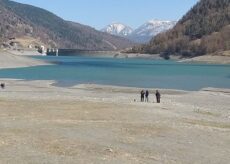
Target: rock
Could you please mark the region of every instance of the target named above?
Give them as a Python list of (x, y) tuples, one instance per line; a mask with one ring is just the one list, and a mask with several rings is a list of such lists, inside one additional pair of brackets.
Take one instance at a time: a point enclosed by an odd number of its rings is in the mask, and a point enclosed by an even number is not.
[(105, 150), (106, 152), (113, 153), (113, 149), (109, 148)]

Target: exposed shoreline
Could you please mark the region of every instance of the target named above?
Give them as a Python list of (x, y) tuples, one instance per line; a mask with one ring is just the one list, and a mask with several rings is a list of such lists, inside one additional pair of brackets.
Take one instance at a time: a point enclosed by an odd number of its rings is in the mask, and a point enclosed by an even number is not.
[[(225, 51), (226, 54), (209, 54), (201, 56), (190, 58), (182, 58), (179, 56), (171, 56), (171, 60), (174, 60), (179, 62), (190, 63), (195, 63), (214, 64), (230, 64), (230, 53), (229, 51)], [(105, 52), (93, 54), (87, 54), (86, 56), (102, 57), (119, 58), (133, 58), (142, 59), (161, 60), (165, 60), (164, 58), (159, 55), (161, 54), (142, 54), (128, 53), (114, 52), (108, 51), (110, 52)]]
[[(9, 68), (14, 68), (27, 67), (43, 65), (48, 65), (52, 64), (45, 61), (37, 59), (33, 59), (30, 57), (27, 56), (30, 54), (30, 52), (26, 52), (12, 51), (0, 50), (0, 59), (1, 57), (0, 64), (0, 69)], [(38, 56), (39, 54), (35, 52), (37, 51), (32, 51), (31, 50), (31, 55)]]
[[(7, 89), (5, 90), (0, 90), (3, 91), (7, 91), (11, 90), (13, 93), (15, 87), (18, 88), (18, 87), (27, 89), (25, 88), (31, 88), (35, 90), (39, 91), (39, 88), (44, 91), (53, 90), (57, 93), (60, 92), (60, 93), (64, 91), (65, 90), (72, 90), (73, 92), (76, 90), (80, 90), (83, 92), (89, 92), (93, 91), (96, 94), (101, 92), (105, 92), (109, 94), (118, 93), (122, 93), (129, 94), (133, 95), (133, 94), (137, 96), (137, 100), (139, 101), (139, 92), (144, 89), (145, 90), (149, 90), (151, 95), (154, 95), (156, 90), (160, 90), (163, 96), (164, 95), (179, 95), (195, 93), (202, 92), (218, 93), (222, 93), (228, 95), (230, 95), (230, 89), (228, 88), (210, 88), (212, 87), (203, 88), (200, 90), (196, 91), (192, 91), (176, 89), (172, 89), (152, 88), (143, 88), (133, 87), (117, 86), (111, 85), (91, 84), (78, 84), (74, 86), (68, 87), (61, 87), (54, 85), (57, 81), (47, 80), (32, 80), (14, 79), (10, 79), (0, 78), (0, 82), (5, 83)], [(59, 96), (55, 98), (61, 98)], [(14, 91), (17, 92), (17, 89)], [(28, 92), (32, 92), (32, 89), (31, 91)], [(75, 97), (75, 95), (72, 96)], [(133, 101), (132, 98), (131, 101)]]
[(140, 102), (140, 97), (139, 93), (141, 88), (133, 88), (85, 84), (64, 88), (53, 86), (54, 81), (30, 81), (6, 79), (0, 79), (0, 81), (6, 84), (6, 89), (0, 89), (0, 152), (1, 162), (7, 163), (89, 163), (92, 161), (95, 163), (111, 163), (112, 160), (116, 163), (207, 163), (211, 160), (214, 163), (227, 163), (230, 159), (229, 155), (230, 115), (229, 111), (230, 103), (230, 93), (229, 89), (215, 89), (211, 88), (199, 91), (160, 90), (162, 97), (162, 102), (157, 105), (154, 94), (155, 90), (150, 90), (149, 103)]
[(230, 64), (230, 56), (226, 56), (210, 55), (206, 55), (202, 56), (191, 58), (181, 60), (178, 62), (185, 62), (183, 63), (190, 62), (196, 62), (210, 64)]

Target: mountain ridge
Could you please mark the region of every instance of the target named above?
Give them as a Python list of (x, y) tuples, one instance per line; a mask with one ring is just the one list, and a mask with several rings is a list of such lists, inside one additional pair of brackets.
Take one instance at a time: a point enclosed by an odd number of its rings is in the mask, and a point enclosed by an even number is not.
[(109, 35), (105, 33), (96, 30), (88, 26), (82, 25), (78, 23), (73, 24), (72, 22), (63, 19), (48, 11), (41, 8), (35, 7), (31, 5), (23, 4), (17, 2), (6, 0), (0, 0), (0, 15), (2, 19), (0, 21), (0, 42), (3, 43), (9, 41), (9, 38), (18, 38), (25, 36), (29, 36), (36, 39), (40, 42), (44, 43), (47, 47), (70, 48), (76, 49), (99, 50), (116, 50), (108, 42), (114, 45), (118, 49), (123, 49), (128, 47), (132, 47), (133, 43), (126, 39), (116, 36)]
[(176, 21), (169, 21), (154, 19), (148, 21), (142, 25), (135, 29), (133, 29), (130, 27), (122, 23), (113, 23), (109, 25), (102, 29), (103, 32), (105, 32), (109, 33), (113, 35), (121, 36), (137, 43), (146, 43), (151, 40), (154, 36), (160, 33), (168, 30), (173, 27), (176, 23)]

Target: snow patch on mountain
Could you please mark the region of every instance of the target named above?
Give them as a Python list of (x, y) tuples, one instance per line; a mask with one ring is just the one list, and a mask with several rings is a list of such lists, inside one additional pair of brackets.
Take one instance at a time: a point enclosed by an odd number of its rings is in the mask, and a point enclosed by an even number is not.
[(153, 37), (162, 32), (164, 32), (172, 28), (176, 25), (177, 22), (175, 21), (170, 21), (154, 20), (150, 20), (135, 30), (134, 30), (130, 36), (130, 39), (135, 40), (137, 42), (146, 42), (150, 41)]
[(164, 32), (172, 28), (176, 25), (177, 22), (175, 21), (167, 21), (154, 19), (147, 22), (136, 29), (134, 30), (130, 27), (121, 23), (113, 23), (109, 25), (102, 29), (103, 32), (106, 32), (110, 34), (115, 35), (121, 36), (129, 39), (132, 41), (139, 43), (146, 43), (150, 41), (153, 37), (162, 32)]
[(147, 36), (151, 35), (149, 36), (154, 36), (160, 33), (170, 29), (174, 27), (176, 23), (176, 21), (165, 21), (155, 20), (151, 20), (147, 22), (135, 30), (132, 34), (133, 35)]
[(109, 25), (108, 24), (105, 28), (104, 27), (101, 31), (109, 33), (109, 34), (121, 36), (125, 37), (129, 35), (133, 32), (133, 29), (132, 28), (121, 23), (113, 23)]

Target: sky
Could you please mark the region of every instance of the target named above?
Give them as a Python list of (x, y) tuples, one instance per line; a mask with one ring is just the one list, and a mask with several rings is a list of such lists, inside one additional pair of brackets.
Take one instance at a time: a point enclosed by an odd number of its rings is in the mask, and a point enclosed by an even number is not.
[(30, 4), (50, 11), (64, 19), (76, 22), (93, 27), (97, 29), (101, 29), (107, 25), (115, 22), (119, 23), (123, 23), (133, 28), (136, 28), (145, 23), (146, 21), (154, 19), (165, 20), (178, 20), (190, 9), (200, 0), (14, 0), (14, 1), (27, 4)]

